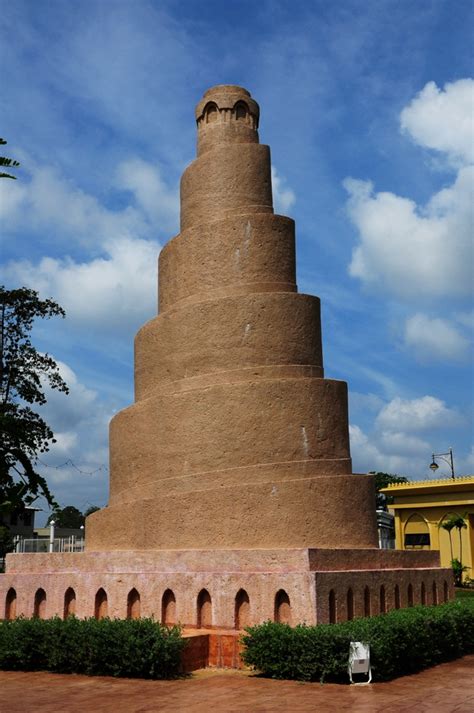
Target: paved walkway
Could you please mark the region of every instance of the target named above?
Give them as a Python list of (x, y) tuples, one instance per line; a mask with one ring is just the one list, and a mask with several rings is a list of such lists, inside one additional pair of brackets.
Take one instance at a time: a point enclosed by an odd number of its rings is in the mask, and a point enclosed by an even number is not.
[(186, 680), (168, 681), (150, 681), (36, 673), (0, 672), (0, 713), (243, 713), (339, 713), (343, 712), (362, 713), (474, 713), (474, 655), (453, 662), (441, 665), (418, 674), (386, 683), (372, 684), (366, 687), (354, 687), (330, 684), (321, 685), (263, 679), (245, 672), (211, 670), (201, 671)]

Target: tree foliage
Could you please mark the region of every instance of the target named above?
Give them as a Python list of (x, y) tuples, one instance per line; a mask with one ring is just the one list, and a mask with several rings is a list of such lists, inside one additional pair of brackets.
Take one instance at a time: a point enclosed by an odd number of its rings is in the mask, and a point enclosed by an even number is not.
[(49, 525), (53, 519), (56, 527), (63, 528), (79, 528), (85, 525), (86, 518), (91, 514), (101, 509), (100, 507), (93, 505), (89, 506), (83, 514), (76, 506), (69, 505), (62, 508), (58, 506), (55, 507), (49, 517), (46, 524)]
[(6, 555), (14, 550), (14, 541), (9, 528), (4, 525), (0, 524), (0, 573), (4, 572), (4, 562)]
[(25, 288), (7, 290), (0, 285), (0, 504), (1, 508), (12, 511), (31, 504), (40, 496), (44, 496), (49, 504), (54, 507), (55, 503), (45, 480), (35, 468), (39, 455), (46, 452), (55, 441), (53, 432), (46, 422), (31, 406), (40, 406), (46, 403), (45, 386), (68, 394), (68, 387), (59, 372), (58, 366), (51, 356), (38, 352), (31, 342), (31, 331), (36, 318), (46, 319), (56, 316), (65, 317), (65, 311), (51, 299), (41, 300), (36, 291)]
[(86, 510), (84, 513), (84, 517), (87, 518), (87, 517), (95, 512), (99, 511), (101, 508), (98, 506), (94, 505), (90, 505), (90, 507), (86, 509)]
[[(451, 555), (451, 562), (456, 586), (462, 586), (463, 578), (463, 573), (468, 569), (463, 565), (462, 544), (462, 530), (467, 528), (467, 524), (465, 520), (468, 514), (461, 515), (458, 513), (452, 513), (449, 517), (445, 518), (438, 526), (448, 532)], [(459, 541), (459, 559), (454, 557), (453, 550), (452, 537), (451, 533), (454, 528), (458, 531)]]
[[(19, 162), (13, 159), (1, 156), (0, 157), (0, 167), (11, 168), (15, 168), (21, 165)], [(8, 178), (16, 180), (16, 176), (9, 173), (0, 172), (0, 178)], [(0, 145), (4, 145), (8, 142), (2, 138), (0, 138)]]
[(85, 517), (79, 509), (74, 506), (70, 505), (63, 508), (55, 508), (49, 517), (47, 523), (48, 526), (54, 519), (55, 526), (59, 528), (79, 528), (84, 525)]
[(386, 509), (386, 505), (393, 502), (393, 497), (380, 492), (380, 490), (394, 484), (405, 483), (409, 480), (404, 476), (382, 472), (372, 472), (369, 474), (374, 475), (376, 495), (376, 509)]
[(450, 546), (451, 560), (452, 562), (454, 558), (453, 550), (452, 539), (452, 537), (451, 532), (455, 525), (454, 526), (454, 521), (452, 518), (439, 523), (439, 527), (443, 529), (448, 533)]

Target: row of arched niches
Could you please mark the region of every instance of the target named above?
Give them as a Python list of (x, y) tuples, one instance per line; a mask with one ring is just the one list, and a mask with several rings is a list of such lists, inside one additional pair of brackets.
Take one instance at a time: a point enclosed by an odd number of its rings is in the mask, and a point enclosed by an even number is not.
[(229, 121), (236, 121), (245, 124), (255, 130), (258, 128), (258, 116), (251, 112), (249, 107), (245, 101), (239, 99), (232, 108), (219, 108), (217, 104), (211, 101), (205, 105), (202, 115), (197, 119), (198, 128), (210, 124), (221, 121), (225, 123)]
[[(402, 589), (397, 583), (391, 592), (383, 585), (375, 592), (367, 586), (359, 596), (363, 596), (363, 601), (359, 602), (352, 588), (348, 588), (344, 595), (332, 589), (328, 592), (327, 607), (329, 623), (351, 620), (357, 615), (369, 616), (386, 613), (389, 609), (396, 609), (413, 606), (415, 602), (422, 604), (436, 604), (449, 601), (449, 585), (445, 579), (441, 592), (438, 588), (438, 584), (435, 580), (428, 586), (425, 582), (421, 583), (419, 593), (415, 591), (411, 583)], [(213, 624), (213, 605), (211, 596), (207, 589), (202, 589), (196, 597), (196, 620), (188, 624), (199, 628), (211, 628)], [(253, 623), (251, 615), (251, 602), (247, 592), (241, 588), (234, 598), (234, 628), (240, 630)], [(290, 598), (284, 589), (279, 589), (275, 595), (274, 602), (274, 621), (282, 623), (292, 624), (292, 610)], [(161, 601), (161, 623), (170, 626), (177, 624), (177, 605), (175, 593), (170, 589), (165, 589)], [(128, 594), (126, 604), (126, 617), (131, 619), (141, 618), (141, 600), (139, 591), (133, 587)], [(47, 593), (42, 587), (36, 590), (32, 604), (32, 616), (46, 619)], [(109, 615), (108, 597), (104, 588), (99, 588), (95, 594), (94, 615), (97, 620)], [(69, 587), (64, 594), (63, 618), (76, 614), (76, 594), (73, 588)], [(5, 619), (10, 620), (17, 617), (16, 604), (17, 596), (14, 588), (10, 588), (7, 593), (5, 603)]]

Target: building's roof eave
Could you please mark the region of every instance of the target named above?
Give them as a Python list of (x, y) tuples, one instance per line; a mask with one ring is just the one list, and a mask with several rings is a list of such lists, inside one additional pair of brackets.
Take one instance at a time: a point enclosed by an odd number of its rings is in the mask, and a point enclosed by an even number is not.
[(396, 495), (422, 493), (441, 491), (465, 491), (474, 488), (474, 475), (460, 476), (454, 479), (450, 477), (441, 479), (434, 479), (419, 481), (413, 481), (406, 483), (402, 483), (392, 484), (380, 490), (384, 494)]

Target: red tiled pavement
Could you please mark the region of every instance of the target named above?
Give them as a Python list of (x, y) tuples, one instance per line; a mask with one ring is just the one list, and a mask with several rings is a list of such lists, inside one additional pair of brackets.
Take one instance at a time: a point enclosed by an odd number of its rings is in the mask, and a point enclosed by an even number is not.
[(38, 673), (0, 672), (0, 713), (224, 713), (338, 713), (346, 711), (362, 713), (474, 713), (474, 655), (408, 677), (404, 677), (388, 683), (372, 684), (366, 687), (354, 687), (330, 684), (321, 685), (263, 679), (241, 671), (205, 670), (184, 680), (170, 681), (150, 681)]

